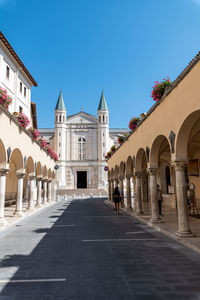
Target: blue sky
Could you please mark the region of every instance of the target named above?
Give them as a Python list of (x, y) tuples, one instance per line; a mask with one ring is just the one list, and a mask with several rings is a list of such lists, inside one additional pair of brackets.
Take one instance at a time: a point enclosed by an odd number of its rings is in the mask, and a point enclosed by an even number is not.
[(54, 128), (54, 110), (61, 87), (68, 114), (74, 114), (80, 111), (82, 105), (87, 113), (96, 114), (102, 88), (103, 87), (110, 113), (110, 126), (114, 128), (127, 128), (130, 118), (147, 111), (153, 104), (151, 92), (154, 81), (159, 80), (169, 75), (173, 81), (200, 49), (200, 0), (63, 0), (0, 0), (0, 15), (1, 29), (4, 34), (37, 82), (38, 88), (32, 87), (32, 101), (37, 103), (38, 122), (40, 128)]

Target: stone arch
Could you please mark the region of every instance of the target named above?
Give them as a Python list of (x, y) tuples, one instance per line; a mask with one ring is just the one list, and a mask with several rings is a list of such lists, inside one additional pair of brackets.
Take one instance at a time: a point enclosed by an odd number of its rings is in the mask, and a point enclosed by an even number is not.
[(0, 140), (0, 168), (4, 168), (6, 167), (7, 159), (6, 151), (3, 143), (1, 139)]
[(125, 175), (125, 163), (121, 161), (119, 168), (119, 175), (120, 177), (124, 177)]
[(200, 110), (198, 110), (193, 112), (184, 120), (184, 121), (181, 126), (177, 135), (176, 143), (175, 144), (175, 148), (176, 160), (187, 160), (188, 144), (189, 139), (190, 135), (192, 129), (195, 125), (200, 119)]
[(51, 169), (49, 167), (48, 172), (48, 178), (51, 178)]
[(135, 161), (135, 166), (136, 172), (142, 172), (144, 168), (144, 162), (147, 162), (146, 154), (144, 149), (142, 148), (140, 148), (137, 153)]
[(126, 164), (126, 175), (132, 176), (133, 172), (133, 161), (131, 156), (130, 155), (127, 159)]
[(30, 156), (29, 156), (26, 163), (26, 173), (29, 174), (35, 174), (35, 168), (33, 158)]
[(37, 176), (42, 175), (42, 167), (40, 162), (37, 162), (36, 169), (36, 174)]
[(116, 165), (114, 170), (114, 174), (115, 178), (118, 178), (119, 174), (119, 169), (118, 165)]
[(114, 177), (114, 169), (112, 167), (111, 172), (111, 178), (113, 181)]
[(47, 169), (46, 164), (43, 169), (43, 177), (47, 177)]
[(160, 135), (156, 137), (152, 144), (150, 152), (150, 163), (149, 161), (150, 168), (158, 168), (159, 164), (159, 159), (161, 155), (165, 152), (166, 152), (170, 153), (170, 158), (166, 158), (167, 161), (172, 159), (171, 158), (171, 152), (169, 140), (163, 135)]
[(52, 174), (52, 179), (55, 179), (55, 171), (53, 169)]
[(16, 202), (17, 190), (17, 179), (16, 174), (17, 170), (19, 172), (20, 170), (23, 171), (23, 165), (24, 167), (23, 161), (23, 157), (21, 151), (17, 148), (15, 148), (12, 152), (10, 157), (9, 164), (9, 171), (7, 175), (6, 184), (6, 191), (5, 198), (7, 203), (9, 200), (9, 204), (11, 204)]

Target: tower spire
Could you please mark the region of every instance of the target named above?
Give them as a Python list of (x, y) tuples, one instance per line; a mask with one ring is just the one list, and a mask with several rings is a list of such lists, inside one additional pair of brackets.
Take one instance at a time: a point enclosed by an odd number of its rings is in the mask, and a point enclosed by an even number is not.
[(60, 89), (60, 92), (57, 103), (55, 109), (56, 110), (66, 110), (66, 108), (64, 103), (63, 94), (62, 96), (62, 92)]
[(101, 96), (98, 108), (98, 111), (108, 111), (108, 107), (106, 101), (103, 90), (102, 91)]

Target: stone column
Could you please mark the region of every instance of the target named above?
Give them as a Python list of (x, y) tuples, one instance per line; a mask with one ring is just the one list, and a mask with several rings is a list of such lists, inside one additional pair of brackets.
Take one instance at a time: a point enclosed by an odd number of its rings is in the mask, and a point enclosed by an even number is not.
[(111, 196), (111, 181), (112, 180), (108, 179), (108, 200), (111, 201), (112, 201)]
[(111, 202), (113, 202), (113, 198), (114, 186), (114, 179), (111, 179)]
[(131, 192), (130, 181), (130, 177), (128, 174), (126, 177), (126, 181), (127, 195), (127, 209), (128, 211), (132, 211), (131, 200)]
[(48, 203), (52, 202), (52, 180), (50, 177), (48, 180)]
[(22, 208), (23, 200), (23, 181), (25, 174), (25, 172), (18, 172), (17, 170), (16, 174), (17, 180), (17, 196), (16, 207), (14, 215), (18, 216), (23, 217), (23, 206)]
[(35, 175), (29, 175), (30, 182), (29, 187), (29, 194), (28, 207), (27, 211), (34, 211), (34, 189), (35, 177), (36, 179)]
[(57, 186), (56, 179), (54, 179), (53, 182), (53, 195), (54, 201), (58, 201), (57, 196)]
[(187, 163), (188, 162), (174, 162), (173, 164), (175, 169), (176, 187), (177, 206), (178, 214), (178, 229), (176, 233), (177, 236), (182, 237), (191, 237), (192, 235), (191, 231), (189, 227), (189, 222), (188, 211), (186, 195), (186, 190), (185, 183), (186, 185), (185, 178), (185, 167)]
[(124, 177), (120, 177), (119, 180), (120, 178), (120, 184), (121, 198), (122, 196), (121, 202), (121, 206), (124, 207), (124, 190), (123, 183)]
[(43, 181), (43, 204), (46, 204), (47, 202), (47, 178), (44, 178)]
[(142, 172), (137, 172), (135, 173), (136, 177), (136, 214), (139, 215), (143, 214), (142, 205), (141, 189), (141, 180)]
[(150, 221), (151, 223), (155, 223), (162, 222), (161, 218), (159, 216), (158, 200), (157, 185), (157, 168), (151, 168), (149, 169), (150, 181), (150, 190), (151, 208), (151, 217)]
[(42, 188), (41, 190), (42, 184), (42, 176), (37, 176), (37, 200), (36, 207), (40, 208), (42, 205)]
[(10, 169), (2, 169), (4, 168), (0, 169), (0, 227), (3, 227), (6, 223), (4, 217), (5, 198), (6, 184), (6, 176), (9, 170)]

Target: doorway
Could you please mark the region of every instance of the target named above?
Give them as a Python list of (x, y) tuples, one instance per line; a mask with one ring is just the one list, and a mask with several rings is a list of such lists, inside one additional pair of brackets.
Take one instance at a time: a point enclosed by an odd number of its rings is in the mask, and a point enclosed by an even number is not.
[(77, 188), (87, 188), (87, 171), (77, 171)]

